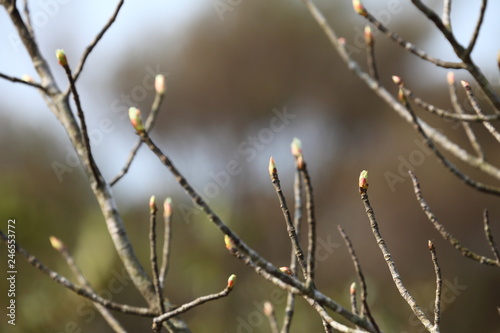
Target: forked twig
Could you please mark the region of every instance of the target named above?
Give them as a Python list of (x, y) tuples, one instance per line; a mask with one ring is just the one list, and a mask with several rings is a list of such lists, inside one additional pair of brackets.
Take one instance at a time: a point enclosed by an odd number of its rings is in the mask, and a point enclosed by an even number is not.
[[(466, 184), (479, 191), (490, 194), (500, 195), (500, 188), (495, 187), (486, 185), (471, 178), (467, 175), (462, 172), (441, 153), (431, 139), (427, 135), (420, 124), (421, 120), (416, 116), (413, 110), (410, 105), (406, 99), (404, 93), (400, 90), (399, 97), (402, 104), (410, 114), (412, 118), (412, 122), (415, 129), (424, 139), (425, 144), (432, 150), (440, 162), (454, 174)], [(399, 86), (403, 86), (402, 80), (398, 77), (394, 76), (393, 79), (395, 83)]]
[[(465, 113), (462, 106), (458, 101), (457, 88), (455, 82), (454, 73), (450, 71), (447, 75), (447, 81), (449, 89), (449, 92), (452, 104), (455, 111), (458, 115), (464, 115)], [(479, 142), (478, 141), (476, 136), (469, 123), (465, 122), (466, 121), (461, 121), (461, 123), (467, 136), (472, 147), (476, 151), (477, 156), (483, 160), (485, 159), (485, 154)]]
[[(158, 74), (155, 78), (155, 97), (151, 107), (151, 109), (145, 123), (145, 130), (150, 132), (154, 126), (159, 113), (159, 109), (161, 105), (165, 95), (166, 89), (165, 76)], [(128, 171), (142, 143), (141, 139), (139, 138), (131, 150), (124, 166), (118, 174), (111, 180), (110, 185), (112, 186), (116, 184)]]
[[(367, 317), (370, 322), (377, 332), (381, 332), (376, 322), (371, 313), (367, 300), (367, 288), (364, 276), (358, 259), (353, 246), (349, 238), (343, 229), (339, 224), (338, 227), (339, 232), (344, 240), (347, 247), (351, 256), (351, 261), (353, 262), (358, 279), (359, 283), (361, 287), (361, 298), (362, 306), (360, 311), (362, 315)], [(351, 303), (354, 308), (355, 304), (352, 303), (352, 299), (356, 300), (355, 295), (355, 288), (354, 291), (354, 298), (351, 291)]]
[[(460, 81), (472, 106), (477, 115), (484, 118), (485, 117), (484, 113), (483, 113), (478, 101), (473, 92), (471, 87), (468, 82), (464, 81)], [(500, 143), (500, 134), (492, 124), (488, 121), (483, 121), (484, 126), (496, 140)]]
[(415, 194), (418, 201), (422, 209), (431, 223), (442, 236), (446, 240), (464, 256), (485, 265), (495, 266), (500, 267), (500, 262), (480, 255), (463, 246), (456, 238), (451, 235), (438, 220), (426, 202), (422, 195), (419, 182), (415, 174), (411, 171), (409, 171), (410, 176), (412, 180)]

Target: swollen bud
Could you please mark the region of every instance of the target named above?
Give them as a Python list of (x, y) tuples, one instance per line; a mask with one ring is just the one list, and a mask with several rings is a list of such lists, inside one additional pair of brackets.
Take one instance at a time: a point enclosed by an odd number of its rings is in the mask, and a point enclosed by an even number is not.
[(172, 214), (172, 199), (169, 197), (167, 197), (164, 202), (164, 217), (170, 217)]
[(271, 178), (272, 179), (276, 178), (277, 174), (277, 170), (275, 162), (273, 157), (271, 155), (269, 163), (269, 174)]
[(156, 93), (162, 95), (165, 93), (166, 89), (166, 83), (165, 76), (160, 74), (157, 74), (155, 78), (155, 89)]
[(353, 0), (353, 7), (357, 14), (358, 14), (365, 17), (367, 16), (367, 12), (365, 8), (361, 2), (360, 0)]
[(359, 185), (360, 191), (365, 192), (368, 188), (368, 171), (364, 170), (360, 173), (359, 181)]
[(471, 89), (470, 85), (467, 81), (461, 80), (461, 84), (466, 91), (470, 91)]
[(364, 36), (366, 44), (371, 46), (374, 43), (373, 34), (371, 27), (368, 25), (366, 25), (364, 31)]
[(340, 37), (339, 39), (338, 37), (338, 42), (340, 45), (345, 46), (346, 42), (346, 39), (344, 37)]
[(227, 287), (230, 291), (234, 286), (236, 280), (236, 276), (237, 275), (233, 274), (228, 278)]
[(65, 51), (62, 49), (57, 49), (56, 52), (56, 57), (60, 65), (64, 67), (68, 66), (67, 57), (66, 59)]
[(428, 247), (430, 251), (434, 251), (435, 249), (433, 242), (429, 240), (428, 243)]
[(225, 246), (230, 252), (236, 251), (236, 246), (232, 239), (226, 234), (224, 237)]
[(157, 211), (156, 200), (155, 196), (153, 194), (150, 199), (149, 205), (150, 209), (151, 214), (152, 213)]
[(455, 79), (454, 72), (451, 71), (447, 73), (447, 81), (449, 85), (453, 85), (455, 83)]
[(139, 133), (144, 131), (144, 128), (143, 123), (141, 118), (141, 114), (140, 110), (134, 107), (130, 107), (129, 110), (129, 117), (132, 124), (136, 131), (139, 132)]
[(402, 84), (402, 80), (399, 76), (393, 75), (392, 78), (393, 82), (397, 85), (401, 85)]
[(60, 251), (65, 248), (65, 246), (62, 241), (57, 238), (53, 236), (50, 236), (49, 239), (52, 246), (55, 250)]
[(284, 267), (280, 267), (279, 270), (284, 273), (291, 276), (293, 275), (293, 273), (289, 267), (283, 266)]
[(302, 144), (300, 139), (296, 138), (294, 138), (291, 144), (291, 152), (294, 157), (297, 158), (302, 155)]
[(31, 76), (27, 74), (23, 74), (21, 78), (24, 82), (26, 82), (33, 83), (34, 81), (33, 77), (31, 77)]
[(266, 301), (263, 305), (263, 310), (265, 315), (267, 316), (271, 316), (274, 312), (274, 308), (272, 304), (268, 301)]
[(354, 296), (356, 293), (356, 284), (357, 283), (353, 282), (350, 287), (350, 294)]

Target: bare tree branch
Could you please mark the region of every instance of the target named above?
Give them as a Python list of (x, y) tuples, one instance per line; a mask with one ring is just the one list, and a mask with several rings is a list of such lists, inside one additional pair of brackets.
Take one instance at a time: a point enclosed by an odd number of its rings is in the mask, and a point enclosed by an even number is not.
[[(91, 286), (77, 265), (69, 251), (66, 246), (62, 241), (55, 237), (50, 237), (51, 244), (63, 257), (77, 279), (81, 286), (87, 289), (88, 293), (96, 294), (95, 290)], [(118, 333), (126, 333), (126, 331), (123, 327), (106, 307), (98, 303), (94, 303), (94, 305), (101, 315), (106, 321), (113, 330)]]
[(103, 27), (100, 32), (96, 35), (94, 39), (87, 47), (82, 55), (78, 65), (77, 66), (73, 78), (76, 83), (83, 69), (85, 63), (88, 57), (95, 47), (112, 25), (115, 21), (119, 13), (121, 8), (124, 3), (124, 0), (120, 0), (117, 5), (113, 13), (106, 24)]
[[(361, 287), (361, 298), (362, 306), (360, 311), (362, 315), (367, 317), (370, 322), (377, 332), (381, 332), (376, 322), (371, 313), (367, 300), (367, 288), (364, 276), (358, 259), (353, 246), (349, 238), (343, 229), (339, 224), (338, 227), (339, 232), (344, 240), (347, 247), (349, 251), (358, 279), (359, 283)], [(355, 291), (354, 293), (354, 301), (355, 299)], [(353, 307), (356, 304), (352, 304)]]
[(403, 282), (390, 253), (380, 232), (373, 209), (370, 203), (367, 191), (368, 186), (366, 172), (364, 176), (364, 184), (362, 187), (362, 179), (360, 176), (360, 189), (361, 199), (363, 203), (370, 222), (371, 228), (376, 240), (376, 242), (380, 249), (386, 262), (394, 282), (403, 299), (406, 301), (418, 319), (429, 332), (439, 333), (434, 329), (433, 325), (404, 285)]
[(485, 265), (494, 266), (500, 267), (500, 262), (480, 255), (472, 251), (465, 247), (454, 237), (450, 234), (438, 220), (424, 199), (420, 189), (420, 185), (417, 178), (413, 172), (409, 171), (410, 176), (413, 182), (414, 191), (418, 201), (422, 209), (431, 223), (442, 236), (446, 240), (464, 256)]
[[(22, 254), (31, 265), (47, 275), (53, 280), (59, 284), (75, 293), (88, 299), (95, 303), (100, 304), (107, 308), (127, 314), (131, 314), (141, 316), (146, 316), (153, 317), (156, 313), (147, 308), (131, 306), (112, 302), (101, 297), (94, 293), (90, 292), (85, 288), (77, 286), (72, 283), (66, 278), (47, 267), (34, 256), (18, 245), (16, 243), (16, 252)], [(8, 237), (4, 233), (0, 231), (0, 237), (5, 243), (8, 241)]]

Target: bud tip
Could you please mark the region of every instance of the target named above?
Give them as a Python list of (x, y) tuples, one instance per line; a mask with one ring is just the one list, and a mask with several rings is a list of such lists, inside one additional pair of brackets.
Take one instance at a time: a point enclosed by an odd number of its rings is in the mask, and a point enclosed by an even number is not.
[(359, 182), (359, 186), (360, 190), (366, 191), (368, 188), (368, 171), (364, 170), (360, 173)]
[(143, 132), (144, 130), (144, 128), (141, 117), (141, 113), (139, 109), (134, 107), (130, 107), (129, 110), (129, 117), (131, 122), (133, 126), (136, 130), (138, 132)]

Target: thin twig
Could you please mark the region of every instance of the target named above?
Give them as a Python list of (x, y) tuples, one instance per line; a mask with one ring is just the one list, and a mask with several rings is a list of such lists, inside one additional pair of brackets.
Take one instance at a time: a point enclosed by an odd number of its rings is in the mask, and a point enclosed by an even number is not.
[(358, 279), (359, 283), (361, 287), (361, 300), (362, 306), (360, 311), (362, 315), (367, 317), (370, 322), (377, 332), (381, 332), (376, 322), (371, 313), (367, 300), (368, 293), (367, 292), (367, 287), (365, 279), (358, 259), (351, 241), (343, 229), (339, 224), (338, 226), (338, 230), (344, 240), (347, 247), (349, 251)]
[[(103, 298), (96, 294), (90, 292), (85, 288), (75, 285), (66, 278), (47, 267), (34, 256), (18, 245), (16, 243), (16, 252), (22, 254), (30, 264), (48, 276), (57, 283), (79, 295), (84, 297), (94, 302), (102, 305), (109, 309), (115, 310), (127, 314), (131, 314), (135, 315), (152, 317), (156, 315), (156, 312), (147, 308), (131, 306), (123, 304), (116, 303)], [(0, 230), (0, 238), (7, 242), (9, 238)]]
[(263, 305), (263, 311), (266, 316), (268, 319), (270, 325), (271, 331), (271, 333), (279, 333), (279, 330), (277, 321), (274, 309), (274, 307), (271, 302), (266, 301)]
[(272, 156), (270, 160), (269, 171), (272, 183), (274, 187), (280, 203), (280, 207), (282, 211), (285, 221), (287, 228), (288, 234), (292, 244), (292, 247), (298, 259), (299, 266), (301, 267), (304, 276), (307, 280), (308, 273), (307, 266), (302, 249), (301, 248), (297, 234), (290, 215), (286, 200), (281, 187), (277, 169), (274, 163)]
[(440, 299), (441, 301), (442, 281), (441, 270), (439, 265), (435, 248), (434, 244), (429, 239), (428, 243), (428, 247), (431, 253), (432, 260), (436, 277), (436, 290), (435, 294), (434, 317), (434, 328), (438, 333), (439, 331), (441, 312), (441, 304)]
[(464, 55), (464, 58), (469, 58), (470, 54), (473, 50), (477, 40), (479, 33), (481, 27), (484, 19), (484, 17), (486, 10), (487, 4), (487, 0), (482, 0), (481, 4), (480, 13), (474, 29), (473, 34)]
[(393, 280), (401, 296), (408, 304), (418, 319), (429, 332), (435, 332), (433, 329), (433, 325), (408, 291), (404, 285), (391, 255), (379, 230), (378, 224), (376, 220), (374, 212), (369, 200), (367, 188), (360, 188), (361, 199), (365, 208), (367, 216), (368, 216), (373, 234), (387, 264)]
[[(479, 116), (484, 118), (485, 116), (474, 93), (473, 92), (471, 87), (468, 82), (464, 81), (461, 81), (462, 85), (471, 104), (474, 110), (477, 114)], [(500, 143), (500, 134), (492, 124), (488, 121), (483, 121), (484, 126), (496, 140)]]
[(38, 83), (25, 80), (11, 76), (1, 73), (0, 72), (0, 77), (15, 83), (20, 83), (33, 87), (37, 88), (41, 90), (46, 94), (49, 95), (48, 89), (42, 86), (42, 85)]
[(463, 63), (453, 62), (449, 62), (438, 59), (431, 56), (423, 50), (419, 49), (413, 44), (404, 39), (397, 34), (393, 32), (384, 25), (379, 21), (371, 14), (367, 11), (365, 11), (366, 15), (363, 16), (371, 23), (381, 32), (387, 36), (406, 50), (424, 60), (434, 64), (440, 67), (452, 69), (462, 69), (466, 67)]
[(172, 216), (172, 202), (171, 198), (167, 198), (164, 203), (164, 239), (162, 261), (162, 265), (160, 271), (159, 278), (160, 286), (163, 290), (165, 282), (169, 266), (170, 260), (170, 254), (172, 234), (171, 232)]
[(315, 266), (316, 237), (316, 220), (315, 216), (314, 195), (312, 186), (312, 182), (305, 161), (302, 161), (300, 170), (304, 181), (304, 185), (306, 196), (306, 207), (308, 227), (308, 245), (307, 268), (307, 283), (312, 287), (314, 286)]
[(75, 82), (73, 78), (69, 64), (67, 63), (61, 64), (64, 69), (70, 84), (71, 91), (74, 99), (77, 110), (77, 114), (80, 121), (81, 132), (82, 140), (83, 141), (87, 159), (89, 163), (94, 177), (96, 182), (96, 186), (100, 187), (103, 181), (92, 154), (90, 142), (86, 123), (84, 114), (76, 87)]
[(440, 234), (446, 240), (464, 256), (485, 265), (495, 266), (500, 267), (500, 263), (495, 260), (480, 255), (463, 246), (456, 238), (451, 235), (438, 220), (426, 202), (422, 195), (419, 182), (416, 176), (413, 172), (409, 171), (410, 176), (412, 180), (415, 194), (418, 201), (422, 209), (426, 215), (429, 220)]
[(87, 47), (82, 55), (79, 63), (77, 66), (73, 77), (75, 82), (77, 81), (83, 69), (85, 63), (88, 57), (94, 48), (115, 21), (123, 4), (124, 4), (124, 0), (120, 0), (117, 5), (114, 12), (111, 16), (108, 21), (94, 39)]
[(500, 267), (500, 252), (493, 237), (490, 227), (488, 210), (486, 208), (483, 213), (483, 219), (485, 235), (496, 260)]
[[(150, 202), (150, 228), (149, 232), (150, 254), (150, 258), (153, 280), (153, 284), (155, 292), (157, 299), (157, 308), (160, 313), (165, 313), (165, 309), (161, 286), (160, 287), (158, 268), (158, 264), (156, 252), (156, 218), (157, 210), (156, 201), (154, 196), (152, 196)], [(159, 326), (156, 328), (158, 332), (161, 326)]]
[(500, 115), (486, 115), (482, 114), (475, 115), (460, 113), (459, 114), (455, 113), (439, 108), (434, 105), (429, 103), (418, 97), (405, 85), (400, 85), (400, 90), (401, 88), (406, 97), (412, 100), (419, 106), (430, 113), (434, 114), (445, 119), (450, 119), (455, 121), (459, 121), (464, 123), (473, 122), (486, 122), (500, 119)]
[(230, 293), (233, 288), (228, 286), (223, 290), (221, 292), (200, 297), (188, 303), (186, 303), (179, 307), (174, 310), (170, 311), (158, 316), (153, 319), (153, 323), (158, 325), (171, 318), (179, 315), (195, 307), (210, 301), (216, 300), (226, 296)]
[[(447, 81), (452, 105), (455, 111), (458, 115), (463, 116), (465, 113), (462, 106), (458, 100), (457, 88), (455, 83), (454, 72), (449, 72), (447, 76)], [(475, 151), (478, 157), (484, 160), (485, 158), (485, 154), (479, 142), (478, 141), (476, 136), (469, 123), (465, 122), (466, 121), (461, 121), (461, 123), (467, 136), (472, 147)]]
[[(294, 222), (293, 224), (296, 231), (297, 236), (300, 240), (300, 224), (302, 216), (302, 183), (301, 174), (297, 167), (295, 171), (294, 190)], [(281, 333), (287, 333), (289, 332), (292, 320), (294, 314), (295, 296), (293, 293), (289, 292), (287, 295), (287, 299), (286, 304)], [(293, 249), (292, 248), (290, 258), (290, 269), (295, 276), (297, 273), (297, 258)]]
[[(96, 294), (95, 290), (94, 290), (81, 271), (77, 265), (74, 259), (66, 246), (62, 241), (55, 237), (51, 237), (50, 240), (52, 245), (63, 257), (77, 279), (79, 283), (91, 293)], [(120, 323), (116, 319), (109, 310), (102, 305), (97, 303), (93, 303), (96, 308), (109, 325), (115, 332), (120, 333), (126, 333), (126, 331)]]
[(368, 24), (366, 27), (365, 25), (364, 35), (365, 41), (367, 48), (367, 61), (368, 69), (370, 74), (374, 80), (379, 81), (379, 77), (378, 70), (376, 62), (374, 42), (374, 37), (370, 26)]

